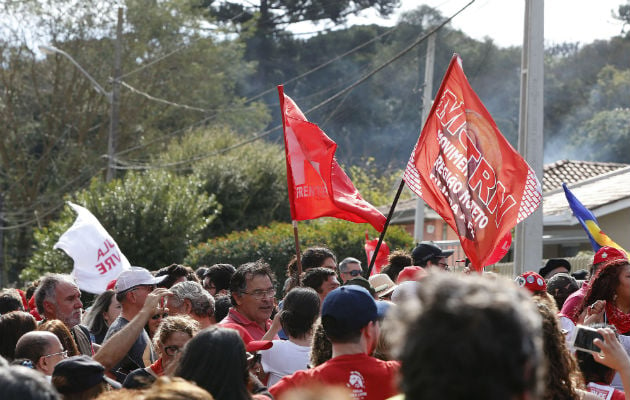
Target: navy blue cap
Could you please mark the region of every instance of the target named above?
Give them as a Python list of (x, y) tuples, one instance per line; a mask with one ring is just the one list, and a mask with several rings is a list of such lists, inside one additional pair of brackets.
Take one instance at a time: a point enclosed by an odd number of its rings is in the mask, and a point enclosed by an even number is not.
[(322, 307), (322, 317), (328, 316), (333, 318), (339, 322), (344, 324), (349, 330), (355, 330), (363, 328), (370, 322), (378, 320), (378, 312), (376, 302), (370, 294), (365, 288), (355, 285), (350, 285), (346, 286), (342, 286), (330, 292), (325, 298)]
[(52, 376), (65, 378), (56, 385), (56, 389), (63, 394), (67, 394), (78, 393), (88, 389), (102, 382), (106, 382), (116, 389), (121, 389), (121, 384), (105, 376), (105, 368), (98, 362), (85, 355), (78, 355), (63, 360), (57, 363), (54, 369)]

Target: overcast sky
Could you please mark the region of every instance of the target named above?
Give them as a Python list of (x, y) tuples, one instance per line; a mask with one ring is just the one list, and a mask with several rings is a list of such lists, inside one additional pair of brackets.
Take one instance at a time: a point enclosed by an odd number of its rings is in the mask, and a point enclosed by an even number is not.
[[(546, 0), (545, 5), (545, 41), (546, 45), (568, 42), (590, 43), (597, 39), (606, 39), (621, 34), (622, 23), (611, 17), (612, 10), (617, 11), (619, 5), (626, 4), (626, 0)], [(490, 36), (498, 46), (522, 46), (523, 36), (524, 10), (525, 0), (478, 0), (452, 21), (452, 25), (474, 38), (480, 39)], [(401, 11), (410, 10), (424, 4), (440, 10), (445, 17), (451, 15), (468, 3), (471, 0), (402, 0)], [(378, 17), (376, 12), (366, 12), (364, 17), (351, 17), (350, 24), (378, 23), (384, 25), (393, 25), (397, 19), (397, 15), (385, 20)], [(307, 32), (319, 29), (316, 27), (303, 25), (295, 31)]]

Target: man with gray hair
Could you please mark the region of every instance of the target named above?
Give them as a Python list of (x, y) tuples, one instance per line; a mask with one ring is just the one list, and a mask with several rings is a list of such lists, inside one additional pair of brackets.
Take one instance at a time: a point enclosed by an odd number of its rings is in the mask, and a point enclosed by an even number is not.
[(214, 299), (199, 283), (192, 281), (185, 281), (174, 285), (170, 289), (171, 294), (167, 299), (166, 305), (170, 315), (187, 315), (198, 321), (201, 329), (207, 328), (215, 323), (214, 314)]
[(80, 352), (85, 355), (92, 356), (93, 352), (89, 331), (85, 326), (80, 325), (83, 304), (80, 299), (81, 293), (73, 278), (68, 274), (49, 273), (42, 278), (38, 287), (34, 294), (36, 306), (39, 313), (45, 320), (57, 319), (63, 322), (70, 331), (77, 346)]
[(357, 259), (352, 257), (347, 257), (339, 263), (339, 269), (340, 277), (342, 281), (342, 284), (351, 279), (361, 276), (362, 272), (361, 262)]

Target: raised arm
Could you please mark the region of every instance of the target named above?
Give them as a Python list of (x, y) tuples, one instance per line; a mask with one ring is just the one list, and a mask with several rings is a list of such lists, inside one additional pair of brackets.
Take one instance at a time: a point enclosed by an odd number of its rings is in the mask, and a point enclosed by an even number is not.
[(99, 362), (108, 370), (112, 368), (125, 357), (139, 336), (158, 305), (163, 297), (169, 294), (168, 289), (164, 288), (157, 288), (148, 295), (142, 308), (139, 312), (129, 323), (103, 343), (101, 347), (93, 357), (93, 359)]

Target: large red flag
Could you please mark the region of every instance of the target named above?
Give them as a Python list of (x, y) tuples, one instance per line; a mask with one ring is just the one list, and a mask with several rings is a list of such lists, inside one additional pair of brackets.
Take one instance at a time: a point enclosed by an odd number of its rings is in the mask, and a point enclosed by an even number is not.
[(503, 136), (485, 107), (470, 86), (463, 72), (459, 56), (454, 54), (429, 115), (405, 170), (404, 179), (408, 186), (444, 219), (458, 234), (462, 247), (475, 269), (480, 270), (486, 265), (494, 250), (510, 229), (531, 214), (541, 204), (542, 194), (540, 184), (534, 172)]
[(325, 216), (338, 218), (358, 223), (370, 223), (379, 233), (383, 230), (386, 219), (376, 208), (364, 200), (334, 158), (337, 145), (316, 125), (309, 122), (291, 98), (285, 95), (281, 84), (278, 88), (283, 121), (287, 175), (292, 220), (308, 220)]

